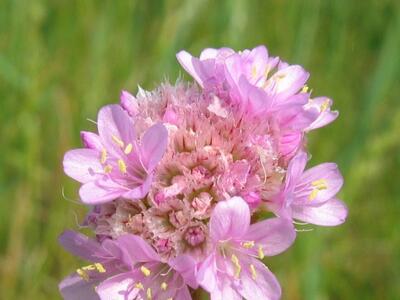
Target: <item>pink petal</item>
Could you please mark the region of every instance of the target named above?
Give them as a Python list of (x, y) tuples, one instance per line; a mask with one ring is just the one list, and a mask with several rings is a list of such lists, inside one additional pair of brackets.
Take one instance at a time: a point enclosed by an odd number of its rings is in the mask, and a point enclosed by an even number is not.
[(181, 275), (185, 282), (187, 284), (193, 288), (195, 289), (199, 286), (198, 285), (196, 278), (197, 273), (196, 264), (195, 260), (190, 256), (188, 255), (181, 255), (171, 260), (168, 264), (176, 271)]
[[(132, 272), (128, 272), (126, 273), (122, 273), (114, 276), (107, 279), (97, 286), (96, 291), (100, 297), (101, 300), (118, 300), (135, 299), (138, 293), (138, 289), (134, 289), (134, 283), (136, 283), (136, 278), (134, 278)], [(83, 297), (78, 299), (84, 299)]]
[(178, 60), (181, 65), (197, 82), (201, 87), (204, 87), (206, 82), (213, 76), (215, 63), (214, 59), (207, 59), (202, 61), (194, 57), (185, 51), (179, 51), (176, 56)]
[(338, 111), (331, 111), (330, 108), (333, 102), (331, 99), (324, 97), (316, 97), (318, 98), (310, 99), (310, 100), (305, 107), (306, 107), (307, 110), (317, 110), (318, 112), (318, 116), (314, 122), (307, 127), (307, 131), (308, 131), (323, 127), (332, 122), (338, 117), (339, 113)]
[(197, 276), (197, 282), (206, 290), (210, 292), (216, 289), (217, 287), (217, 281), (218, 279), (217, 274), (216, 258), (214, 253), (213, 253), (207, 257), (202, 263), (198, 271)]
[(348, 210), (345, 204), (341, 201), (337, 199), (332, 199), (318, 206), (300, 206), (292, 205), (292, 214), (293, 218), (309, 223), (324, 226), (334, 226), (339, 225), (345, 222), (347, 216)]
[[(217, 288), (210, 292), (211, 298), (210, 296), (210, 300), (242, 300), (241, 296), (233, 285), (231, 279), (226, 277), (221, 277), (223, 278), (218, 278), (218, 282)], [(248, 299), (254, 299), (252, 298), (248, 298)]]
[(210, 233), (212, 240), (216, 241), (233, 239), (236, 238), (241, 238), (247, 231), (249, 227), (250, 221), (250, 210), (248, 204), (240, 197), (234, 197), (228, 200), (218, 202), (213, 211), (210, 221)]
[(67, 152), (64, 157), (63, 163), (64, 171), (67, 175), (78, 181), (82, 183), (86, 183), (96, 179), (99, 173), (103, 173), (103, 168), (100, 162), (100, 154), (97, 150), (82, 148), (84, 149), (74, 149)]
[(116, 184), (111, 182), (107, 185), (99, 184), (99, 181), (91, 181), (93, 182), (88, 182), (81, 186), (79, 190), (79, 194), (81, 199), (85, 204), (92, 205), (100, 204), (108, 202), (116, 199), (126, 192), (126, 189)]
[(59, 242), (66, 250), (70, 252), (74, 255), (82, 258), (86, 260), (94, 262), (99, 261), (99, 257), (104, 256), (104, 251), (101, 246), (98, 242), (80, 233), (69, 230), (62, 233), (58, 238)]
[(151, 127), (147, 130), (142, 138), (142, 160), (144, 164), (147, 168), (148, 172), (151, 172), (156, 166), (161, 159), (165, 152), (167, 147), (168, 139), (168, 132), (164, 125), (159, 122)]
[(149, 191), (153, 178), (153, 174), (148, 174), (144, 182), (139, 186), (128, 191), (122, 194), (122, 197), (126, 199), (137, 200), (145, 197)]
[(102, 107), (98, 114), (98, 122), (97, 120), (99, 135), (103, 144), (107, 150), (111, 152), (117, 156), (122, 153), (122, 149), (115, 141), (116, 138), (122, 141), (126, 145), (129, 143), (133, 143), (136, 139), (136, 135), (134, 129), (134, 125), (132, 121), (127, 112), (122, 109), (120, 105), (109, 105)]
[(100, 138), (97, 134), (91, 132), (85, 131), (81, 131), (81, 139), (85, 147), (99, 151), (99, 152), (102, 151), (103, 147), (101, 143)]
[(144, 240), (140, 237), (135, 235), (130, 234), (126, 234), (119, 237), (116, 241), (117, 244), (120, 248), (123, 253), (123, 259), (124, 263), (131, 266), (138, 262), (161, 261), (159, 257), (150, 245)]
[(138, 114), (139, 112), (139, 107), (136, 98), (128, 92), (123, 90), (121, 93), (120, 98), (120, 103), (123, 109), (128, 112), (129, 115), (134, 116)]
[(285, 182), (286, 188), (286, 190), (291, 190), (295, 187), (301, 176), (304, 170), (307, 163), (308, 157), (307, 153), (303, 152), (299, 152), (290, 162), (288, 166)]
[(309, 77), (309, 73), (304, 70), (301, 66), (297, 65), (293, 65), (283, 68), (274, 74), (269, 80), (275, 83), (274, 87), (274, 91), (278, 94), (284, 95), (287, 97), (293, 95), (301, 89), (304, 85)]
[[(263, 245), (263, 253), (267, 256), (271, 256), (276, 255), (288, 249), (293, 243), (296, 237), (296, 233), (293, 225), (291, 221), (287, 219), (281, 218), (272, 218), (251, 225), (248, 232), (243, 238), (247, 241), (254, 241), (256, 245)], [(252, 254), (257, 256), (258, 247), (254, 247), (254, 249), (249, 249), (249, 252)]]
[(94, 289), (95, 282), (89, 282), (84, 280), (79, 276), (75, 273), (74, 273), (63, 280), (59, 285), (59, 289), (63, 299), (68, 300), (75, 300), (79, 299), (92, 300), (99, 300), (100, 298), (96, 293)]
[[(243, 268), (241, 275), (241, 284), (238, 290), (241, 295), (246, 299), (264, 299), (273, 300), (280, 299), (281, 294), (281, 290), (280, 285), (273, 273), (262, 263), (255, 259), (251, 259), (249, 263), (245, 266)], [(251, 271), (249, 267), (250, 263), (254, 266), (256, 278), (254, 279)]]
[(192, 298), (189, 289), (188, 290), (187, 286), (183, 286), (185, 287), (180, 288), (172, 299), (177, 300), (192, 300)]
[[(294, 191), (296, 199), (292, 204), (301, 205), (317, 205), (330, 199), (338, 193), (343, 184), (343, 178), (338, 169), (338, 166), (334, 163), (323, 163), (305, 171), (298, 182)], [(322, 187), (318, 189), (320, 183)], [(312, 192), (317, 189), (319, 191)]]

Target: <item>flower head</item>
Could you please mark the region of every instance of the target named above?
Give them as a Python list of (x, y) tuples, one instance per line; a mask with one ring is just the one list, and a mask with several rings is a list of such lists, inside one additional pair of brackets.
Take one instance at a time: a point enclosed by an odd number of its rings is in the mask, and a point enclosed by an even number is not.
[[(306, 136), (310, 131), (329, 124), (339, 115), (336, 111), (331, 111), (332, 101), (324, 97), (311, 98), (311, 92), (306, 84), (310, 74), (300, 65), (290, 65), (277, 57), (270, 56), (263, 45), (253, 49), (236, 52), (229, 48), (205, 49), (197, 59), (184, 50), (176, 54), (179, 62), (198, 84), (179, 82), (175, 85), (163, 84), (153, 91), (146, 91), (140, 88), (135, 96), (126, 91), (121, 91), (120, 105), (107, 105), (100, 110), (97, 121), (98, 133), (81, 132), (84, 148), (68, 151), (64, 158), (64, 169), (67, 175), (82, 183), (79, 194), (83, 202), (92, 206), (83, 224), (94, 231), (96, 238), (92, 240), (78, 233), (66, 232), (59, 240), (70, 252), (94, 263), (81, 268), (61, 283), (61, 292), (65, 299), (99, 299), (152, 300), (191, 299), (192, 292), (200, 286), (211, 294), (211, 300), (232, 299), (279, 299), (281, 294), (281, 288), (276, 278), (263, 263), (263, 257), (276, 255), (284, 251), (293, 243), (296, 236), (293, 219), (324, 226), (340, 225), (347, 216), (346, 206), (335, 197), (344, 182), (335, 163), (325, 163), (304, 171), (307, 160)], [(274, 213), (277, 217), (265, 219), (265, 211)]]

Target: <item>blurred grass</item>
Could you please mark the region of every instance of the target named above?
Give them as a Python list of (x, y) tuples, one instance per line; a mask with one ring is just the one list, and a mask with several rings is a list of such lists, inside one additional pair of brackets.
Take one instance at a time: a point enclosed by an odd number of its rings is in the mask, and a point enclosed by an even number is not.
[(399, 183), (400, 169), (400, 2), (371, 0), (359, 1), (221, 1), (201, 0), (179, 1), (38, 1), (0, 0), (0, 95), (1, 99), (0, 130), (0, 299), (58, 299), (57, 282), (81, 263), (61, 249), (56, 240), (59, 233), (66, 228), (76, 228), (76, 216), (83, 217), (85, 207), (62, 198), (62, 188), (69, 199), (77, 200), (77, 185), (62, 174), (61, 163), (63, 152), (79, 145), (79, 130), (94, 128), (87, 118), (95, 119), (99, 106), (118, 101), (119, 91), (123, 88), (136, 92), (137, 83), (150, 90), (167, 77), (173, 82), (182, 72), (173, 55), (183, 47), (196, 54), (204, 47), (228, 46), (239, 49), (266, 43), (272, 55), (279, 55), (290, 62), (304, 65), (311, 73), (310, 85), (316, 95), (330, 95), (341, 115), (335, 123), (310, 135), (309, 142), (313, 165), (325, 161), (338, 161), (346, 181), (341, 196), (351, 208), (346, 225), (336, 228), (317, 228), (312, 232), (300, 233), (294, 247), (281, 256), (268, 259), (267, 263), (280, 279), (284, 299), (400, 299), (400, 187)]

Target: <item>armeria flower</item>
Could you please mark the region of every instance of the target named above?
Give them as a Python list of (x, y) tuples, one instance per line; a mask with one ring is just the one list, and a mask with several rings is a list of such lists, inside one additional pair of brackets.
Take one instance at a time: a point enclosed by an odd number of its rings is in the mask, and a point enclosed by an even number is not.
[(196, 267), (195, 262), (191, 257), (184, 255), (167, 262), (163, 262), (153, 249), (142, 239), (134, 235), (126, 235), (119, 237), (116, 241), (106, 240), (100, 244), (82, 235), (67, 230), (60, 238), (60, 242), (67, 249), (76, 255), (95, 263), (79, 269), (60, 284), (60, 289), (64, 299), (99, 299), (104, 300), (167, 299), (191, 300), (191, 296), (187, 284), (194, 288), (198, 287), (195, 278)]
[(333, 226), (341, 224), (345, 221), (347, 214), (347, 208), (343, 202), (335, 198), (343, 184), (343, 179), (336, 164), (332, 163), (324, 163), (304, 171), (308, 158), (307, 153), (301, 152), (289, 163), (284, 187), (272, 206), (275, 211), (280, 215), (288, 215), (295, 219), (309, 223), (325, 226)]
[(295, 238), (295, 233), (292, 223), (288, 220), (281, 218), (276, 218), (263, 221), (250, 225), (250, 210), (246, 202), (241, 197), (235, 197), (217, 204), (210, 219), (210, 233), (214, 249), (201, 265), (197, 278), (200, 285), (211, 294), (211, 300), (220, 300), (224, 299), (237, 300), (244, 298), (249, 300), (258, 299), (278, 299), (281, 293), (280, 286), (275, 277), (259, 259), (278, 254), (286, 250), (293, 242)]
[(99, 111), (97, 123), (99, 135), (86, 132), (82, 133), (83, 142), (87, 148), (70, 150), (64, 156), (64, 170), (66, 174), (83, 184), (79, 192), (82, 201), (88, 204), (95, 204), (107, 202), (120, 197), (136, 200), (143, 197), (148, 193), (153, 176), (153, 172), (157, 164), (161, 159), (166, 149), (168, 134), (164, 126), (160, 123), (151, 126), (143, 135), (139, 143), (132, 119), (119, 105), (107, 105)]

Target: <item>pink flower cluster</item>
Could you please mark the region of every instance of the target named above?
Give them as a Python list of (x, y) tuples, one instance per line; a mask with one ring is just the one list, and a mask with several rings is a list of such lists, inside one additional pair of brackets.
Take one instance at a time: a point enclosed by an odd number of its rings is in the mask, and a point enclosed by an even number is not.
[[(66, 231), (60, 237), (60, 242), (67, 250), (92, 263), (79, 269), (59, 284), (64, 299), (143, 299), (184, 300), (191, 299), (194, 291), (200, 287), (209, 293), (212, 300), (233, 299), (280, 299), (281, 289), (276, 278), (263, 263), (264, 257), (277, 255), (291, 246), (296, 237), (295, 220), (323, 226), (335, 226), (344, 222), (347, 215), (346, 207), (336, 196), (344, 181), (335, 163), (325, 163), (305, 170), (309, 155), (306, 151), (306, 133), (334, 121), (339, 112), (329, 110), (333, 102), (325, 97), (312, 98), (306, 83), (309, 75), (301, 66), (288, 64), (277, 57), (270, 57), (264, 45), (237, 53), (229, 48), (205, 49), (197, 59), (183, 50), (177, 54), (179, 62), (198, 84), (180, 82), (175, 85), (163, 84), (151, 93), (140, 88), (136, 97), (123, 90), (120, 104), (104, 106), (99, 112), (97, 120), (97, 133), (81, 132), (84, 148), (67, 151), (64, 158), (65, 173), (82, 184), (79, 191), (80, 199), (91, 208), (83, 224), (94, 231), (96, 238), (89, 238), (81, 233)], [(265, 212), (271, 212), (275, 217), (265, 219)]]

